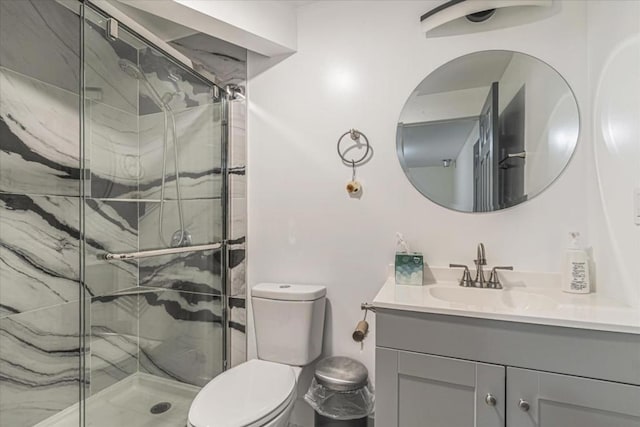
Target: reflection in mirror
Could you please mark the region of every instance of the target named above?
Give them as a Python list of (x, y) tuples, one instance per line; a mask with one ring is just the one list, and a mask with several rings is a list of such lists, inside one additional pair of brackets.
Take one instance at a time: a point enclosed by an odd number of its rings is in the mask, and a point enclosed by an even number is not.
[(569, 86), (559, 73), (545, 63), (531, 56), (511, 51), (484, 51), (463, 56), (441, 66), (423, 80), (413, 92), (402, 110), (397, 129), (397, 149), (401, 164), (409, 180), (421, 193), (436, 203), (451, 209), (467, 212), (487, 212), (507, 208), (523, 202), (539, 194), (559, 176), (570, 160), (577, 142), (579, 131), (579, 113), (575, 98)]

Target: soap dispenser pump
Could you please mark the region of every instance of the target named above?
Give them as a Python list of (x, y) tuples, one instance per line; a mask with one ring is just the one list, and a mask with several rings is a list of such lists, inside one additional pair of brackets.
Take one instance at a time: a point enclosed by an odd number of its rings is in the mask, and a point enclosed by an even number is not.
[(570, 243), (566, 253), (563, 272), (562, 291), (570, 293), (578, 293), (585, 294), (591, 292), (591, 285), (589, 267), (589, 258), (586, 250), (580, 247), (579, 240), (579, 233), (573, 231), (570, 235)]

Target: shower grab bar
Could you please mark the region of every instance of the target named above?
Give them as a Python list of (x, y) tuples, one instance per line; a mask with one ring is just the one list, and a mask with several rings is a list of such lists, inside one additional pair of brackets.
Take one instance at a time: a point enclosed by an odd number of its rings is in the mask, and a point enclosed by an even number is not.
[(222, 243), (212, 243), (214, 244), (209, 244), (178, 247), (144, 251), (124, 253), (109, 253), (105, 254), (105, 259), (110, 260), (127, 260), (151, 257), (188, 252), (195, 252), (209, 250), (219, 249), (222, 247)]

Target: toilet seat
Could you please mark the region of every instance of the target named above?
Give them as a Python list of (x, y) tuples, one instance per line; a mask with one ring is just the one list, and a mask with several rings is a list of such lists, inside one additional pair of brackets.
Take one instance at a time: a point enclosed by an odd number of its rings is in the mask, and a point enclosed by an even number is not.
[(295, 398), (296, 390), (296, 376), (292, 367), (282, 364), (260, 360), (250, 360), (221, 374), (208, 383), (198, 394), (191, 405), (188, 418), (190, 424), (194, 427), (256, 427), (264, 425), (275, 418), (287, 408)]

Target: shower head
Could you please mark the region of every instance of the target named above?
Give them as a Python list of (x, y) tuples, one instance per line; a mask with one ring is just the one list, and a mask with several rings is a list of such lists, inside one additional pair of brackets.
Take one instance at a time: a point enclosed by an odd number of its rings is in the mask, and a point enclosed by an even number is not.
[(126, 59), (119, 59), (118, 64), (122, 71), (131, 77), (140, 80), (145, 80), (146, 78), (141, 69), (137, 65), (130, 61)]
[(170, 110), (169, 104), (178, 93), (165, 93), (162, 97), (151, 84), (142, 70), (142, 69), (132, 62), (126, 59), (119, 59), (118, 64), (122, 71), (130, 77), (141, 81), (148, 89), (152, 99), (162, 110)]

